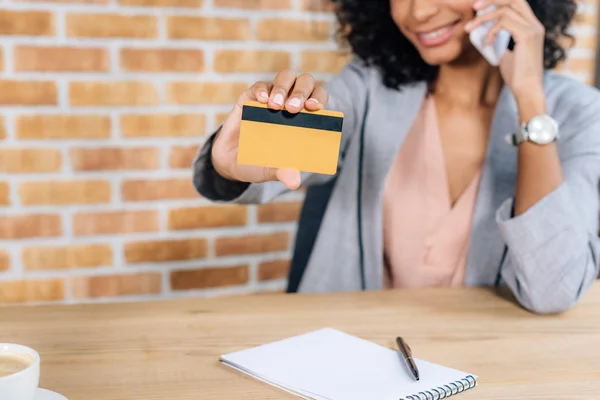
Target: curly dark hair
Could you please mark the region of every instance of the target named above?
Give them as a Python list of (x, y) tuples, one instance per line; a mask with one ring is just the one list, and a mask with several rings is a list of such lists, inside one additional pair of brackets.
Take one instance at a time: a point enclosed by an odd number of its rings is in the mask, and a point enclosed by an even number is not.
[[(374, 65), (382, 71), (384, 84), (391, 88), (398, 88), (402, 85), (419, 81), (425, 81), (431, 84), (437, 77), (438, 67), (427, 64), (412, 43), (401, 32), (392, 19), (389, 0), (332, 0), (339, 25), (338, 36), (350, 46), (354, 54), (368, 65)], [(576, 12), (577, 6), (575, 0), (528, 0), (536, 16), (544, 26), (546, 33), (544, 47), (544, 68), (553, 69), (567, 56), (561, 44), (560, 38), (574, 39), (566, 32)]]

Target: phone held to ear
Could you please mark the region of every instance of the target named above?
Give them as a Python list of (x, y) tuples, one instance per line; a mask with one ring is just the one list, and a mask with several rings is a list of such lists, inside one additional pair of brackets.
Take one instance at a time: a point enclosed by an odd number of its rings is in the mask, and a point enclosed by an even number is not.
[[(511, 35), (507, 30), (503, 29), (499, 31), (491, 45), (486, 45), (487, 36), (495, 21), (489, 21), (480, 25), (472, 31), (470, 32), (469, 36), (471, 42), (491, 65), (498, 66), (511, 42)], [(493, 5), (483, 10), (477, 12), (478, 16), (494, 10), (497, 6)]]

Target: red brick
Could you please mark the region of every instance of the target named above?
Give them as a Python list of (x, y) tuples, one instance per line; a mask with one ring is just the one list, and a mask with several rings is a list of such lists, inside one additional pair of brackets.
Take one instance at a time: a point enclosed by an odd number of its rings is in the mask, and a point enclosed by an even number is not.
[(302, 206), (302, 202), (274, 202), (258, 206), (258, 222), (261, 223), (288, 222), (296, 222), (299, 218)]
[(229, 115), (229, 113), (217, 113), (215, 117), (215, 123), (218, 125), (222, 123), (226, 120)]
[(145, 170), (158, 169), (160, 166), (160, 150), (154, 147), (120, 148), (112, 148), (80, 148), (70, 149), (69, 154), (71, 160), (71, 164), (74, 171), (128, 170)]
[(207, 243), (205, 239), (189, 239), (185, 240), (169, 240), (125, 243), (124, 252), (125, 261), (129, 264), (147, 262), (159, 262), (196, 259), (205, 258), (207, 255)]
[(103, 245), (94, 244), (90, 245), (52, 247), (43, 247), (25, 248), (22, 255), (24, 267), (29, 270), (48, 270), (107, 266), (112, 265), (112, 248), (108, 245)]
[(243, 82), (172, 82), (167, 84), (167, 94), (168, 102), (172, 104), (186, 104), (190, 105), (197, 104), (234, 104), (242, 93), (247, 90), (250, 85)]
[(176, 49), (139, 49), (128, 48), (120, 50), (121, 70), (132, 72), (202, 72), (204, 69), (204, 53), (200, 50)]
[(81, 276), (73, 277), (71, 281), (72, 292), (75, 299), (108, 297), (130, 295), (144, 295), (161, 293), (162, 287), (162, 279), (160, 273), (149, 272), (143, 273), (121, 275)]
[(121, 132), (124, 137), (177, 137), (200, 136), (205, 134), (205, 116), (201, 114), (154, 114), (148, 115), (132, 114), (121, 116), (120, 122)]
[(178, 7), (199, 8), (203, 6), (203, 0), (118, 0), (121, 5), (134, 6), (162, 7)]
[(110, 117), (101, 115), (27, 115), (17, 117), (16, 122), (16, 134), (18, 139), (104, 139), (110, 137), (111, 125)]
[(10, 191), (8, 182), (0, 182), (0, 206), (9, 205), (10, 203)]
[(291, 57), (288, 52), (278, 51), (270, 51), (264, 50), (260, 51), (252, 50), (219, 50), (215, 51), (214, 70), (217, 72), (271, 72), (275, 73), (291, 66)]
[(339, 73), (348, 62), (349, 58), (347, 54), (339, 52), (327, 51), (305, 51), (301, 53), (301, 64), (300, 69), (302, 72), (313, 73), (318, 72), (335, 74)]
[(123, 211), (105, 212), (83, 213), (76, 213), (73, 217), (73, 231), (75, 236), (98, 235), (107, 235), (159, 231), (159, 218), (158, 211), (152, 210), (146, 211)]
[[(576, 37), (575, 38), (575, 47), (588, 49), (593, 50), (595, 50), (597, 40), (595, 35), (580, 35)], [(565, 46), (566, 48), (570, 48), (569, 43), (568, 42)]]
[(10, 267), (10, 255), (5, 251), (0, 249), (0, 272), (8, 270)]
[(60, 150), (54, 149), (49, 149), (5, 148), (0, 150), (0, 172), (15, 173), (58, 172), (61, 168), (61, 157)]
[(174, 178), (172, 179), (138, 180), (125, 180), (122, 185), (121, 190), (121, 194), (124, 201), (148, 201), (174, 199), (189, 199), (200, 198), (192, 183), (191, 178)]
[(581, 25), (594, 26), (596, 23), (596, 17), (595, 13), (591, 12), (587, 12), (579, 11), (581, 12), (577, 12), (573, 20), (573, 25)]
[(62, 279), (39, 279), (35, 280), (26, 280), (0, 281), (0, 303), (15, 303), (38, 302), (63, 300), (65, 295), (64, 283)]
[(575, 72), (586, 72), (591, 74), (595, 72), (596, 63), (594, 58), (570, 58), (568, 62), (568, 66), (570, 71)]
[(282, 19), (265, 18), (258, 22), (257, 31), (257, 39), (264, 41), (282, 41), (305, 42), (321, 42), (328, 41), (332, 38), (331, 31), (331, 27), (329, 23), (325, 21)]
[(273, 280), (287, 278), (289, 273), (290, 265), (290, 260), (277, 260), (273, 261), (262, 262), (258, 266), (258, 281), (264, 281)]
[(333, 12), (335, 8), (335, 3), (330, 0), (302, 0), (301, 5), (301, 9), (306, 11), (321, 12)]
[(33, 215), (22, 215), (0, 216), (0, 239), (19, 239), (45, 237), (56, 237), (62, 235), (62, 229), (60, 216), (51, 214), (35, 214)]
[(158, 95), (154, 84), (150, 82), (141, 82), (118, 81), (114, 82), (70, 82), (69, 95), (71, 105), (76, 106), (125, 106), (129, 105), (134, 106), (146, 106), (158, 104)]
[(6, 137), (5, 120), (3, 116), (0, 116), (0, 140), (4, 139)]
[(32, 106), (53, 105), (57, 105), (57, 87), (55, 82), (45, 81), (4, 80), (0, 80), (0, 105), (15, 105)]
[(19, 184), (18, 192), (22, 204), (27, 205), (58, 205), (81, 204), (97, 204), (110, 202), (111, 196), (111, 189), (109, 181), (101, 180), (50, 181), (45, 181), (23, 182)]
[(21, 0), (19, 1), (26, 2), (37, 3), (41, 2), (54, 3), (71, 3), (76, 4), (74, 3), (89, 4), (107, 4), (109, 0)]
[(249, 20), (236, 18), (219, 18), (191, 16), (167, 16), (168, 37), (172, 39), (186, 39), (209, 40), (223, 41), (224, 40), (246, 40), (250, 38), (251, 32)]
[(214, 0), (214, 6), (218, 8), (227, 8), (248, 9), (261, 10), (274, 9), (279, 10), (288, 9), (292, 8), (292, 0)]
[(14, 51), (15, 65), (16, 72), (27, 72), (31, 71), (38, 72), (107, 72), (110, 68), (110, 63), (107, 49), (97, 48), (62, 47), (54, 46), (50, 47), (34, 46), (17, 46)]
[(206, 268), (191, 270), (177, 270), (171, 271), (170, 277), (172, 290), (186, 290), (212, 288), (240, 285), (248, 283), (249, 279), (249, 274), (248, 265), (236, 265), (238, 266)]
[(18, 11), (0, 10), (0, 35), (12, 35), (35, 36), (54, 35), (55, 31), (53, 13), (45, 11)]
[(214, 228), (232, 226), (242, 226), (247, 224), (247, 210), (245, 206), (235, 205), (229, 205), (227, 206), (213, 206), (189, 208), (183, 208), (170, 210), (169, 215), (169, 229), (174, 230), (184, 230), (206, 228)]
[(192, 146), (174, 146), (171, 150), (169, 157), (169, 167), (177, 169), (190, 169), (199, 149), (199, 146), (195, 145)]
[(158, 20), (156, 16), (140, 15), (132, 15), (89, 13), (69, 13), (66, 18), (66, 25), (67, 35), (71, 37), (123, 38), (156, 38), (158, 34)]
[(227, 256), (249, 254), (265, 253), (279, 251), (284, 251), (288, 249), (289, 239), (288, 233), (283, 232), (278, 233), (246, 235), (247, 236), (228, 237), (218, 238), (215, 243), (216, 256)]

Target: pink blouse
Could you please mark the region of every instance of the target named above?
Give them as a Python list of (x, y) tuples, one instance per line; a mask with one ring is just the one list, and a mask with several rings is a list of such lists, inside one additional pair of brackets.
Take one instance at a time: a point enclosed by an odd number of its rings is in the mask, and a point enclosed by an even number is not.
[(451, 203), (442, 147), (433, 97), (429, 96), (423, 103), (420, 113), (397, 155), (386, 179), (383, 204), (385, 286), (389, 288), (412, 288), (442, 286), (461, 286), (464, 280), (469, 243), (470, 230), (480, 176), (480, 171), (453, 205)]

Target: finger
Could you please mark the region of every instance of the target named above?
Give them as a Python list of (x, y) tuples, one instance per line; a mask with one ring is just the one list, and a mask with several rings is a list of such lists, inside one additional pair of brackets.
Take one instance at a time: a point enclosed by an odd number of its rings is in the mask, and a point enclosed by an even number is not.
[(256, 82), (250, 89), (253, 96), (255, 100), (259, 101), (261, 103), (267, 103), (272, 86), (272, 83), (262, 82)]
[(292, 92), (286, 105), (286, 109), (293, 113), (298, 112), (303, 108), (305, 102), (309, 97), (313, 91), (315, 86), (315, 80), (313, 76), (309, 74), (301, 74), (296, 80)]
[(517, 45), (521, 42), (525, 34), (524, 32), (528, 29), (528, 25), (524, 25), (517, 21), (513, 19), (507, 18), (502, 18), (494, 25), (490, 29), (488, 33), (486, 38), (486, 42), (488, 45), (492, 44), (496, 36), (500, 31), (500, 30), (504, 29), (510, 32), (512, 37)]
[(248, 101), (255, 101), (256, 97), (254, 93), (254, 87), (256, 84), (244, 91), (238, 98), (231, 112), (227, 118), (225, 122), (233, 123), (231, 121), (241, 120), (244, 103)]
[(280, 169), (267, 167), (263, 167), (263, 182), (274, 181), (279, 181), (283, 183), (289, 190), (294, 190), (300, 187), (301, 180), (301, 176), (299, 170), (291, 169)]
[(512, 8), (524, 17), (528, 19), (532, 18), (537, 19), (532, 9), (529, 4), (526, 0), (479, 0), (473, 6), (476, 11), (484, 10), (492, 5), (501, 6), (499, 7), (506, 6)]
[(326, 89), (321, 86), (317, 86), (313, 91), (309, 99), (306, 101), (305, 106), (308, 110), (315, 111), (319, 110), (323, 108), (327, 105), (328, 101), (328, 93)]
[(277, 179), (283, 183), (287, 188), (291, 190), (295, 190), (299, 188), (301, 183), (301, 176), (300, 171), (293, 169), (276, 169), (276, 175)]
[(466, 24), (465, 29), (467, 32), (471, 32), (477, 27), (490, 21), (495, 22), (498, 20), (505, 18), (510, 18), (520, 22), (522, 24), (526, 24), (528, 23), (526, 19), (520, 15), (514, 10), (507, 6), (503, 6), (482, 15), (477, 16)]
[(289, 69), (285, 69), (279, 72), (274, 80), (273, 85), (268, 103), (269, 107), (277, 110), (282, 109), (284, 105), (290, 91), (296, 80), (296, 74), (293, 70)]

